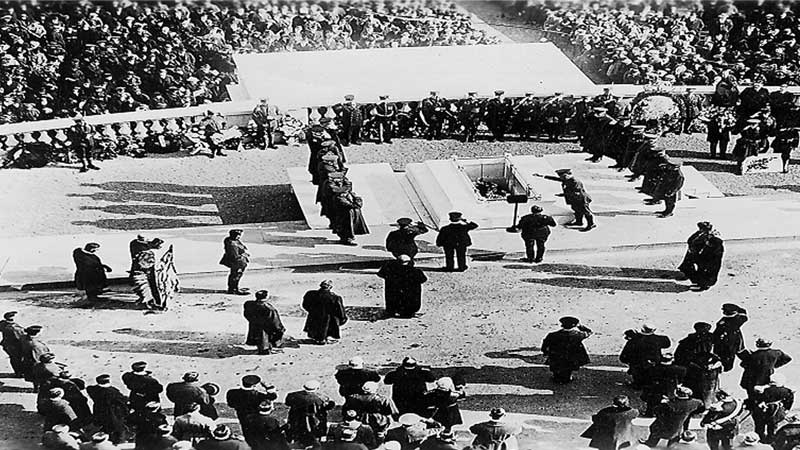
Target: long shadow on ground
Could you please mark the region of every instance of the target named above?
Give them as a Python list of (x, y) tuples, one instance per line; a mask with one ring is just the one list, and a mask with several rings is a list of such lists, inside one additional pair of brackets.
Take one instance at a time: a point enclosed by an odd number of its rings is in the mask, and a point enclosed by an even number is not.
[(676, 279), (681, 276), (681, 272), (674, 270), (623, 267), (594, 266), (581, 264), (565, 264), (546, 263), (534, 265), (513, 264), (502, 266), (507, 269), (516, 269), (562, 275), (579, 276), (597, 276), (631, 278), (660, 279)]

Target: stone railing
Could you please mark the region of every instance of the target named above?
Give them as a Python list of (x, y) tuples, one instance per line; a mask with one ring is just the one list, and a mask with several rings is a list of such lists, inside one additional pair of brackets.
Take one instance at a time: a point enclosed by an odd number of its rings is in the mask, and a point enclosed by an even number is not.
[[(107, 114), (94, 116), (86, 116), (85, 121), (89, 124), (95, 126), (98, 132), (112, 138), (127, 137), (142, 138), (150, 132), (160, 132), (164, 130), (178, 131), (183, 130), (200, 121), (206, 111), (211, 110), (225, 118), (229, 126), (243, 126), (247, 124), (256, 101), (238, 101), (209, 104), (192, 107)], [(66, 130), (75, 123), (70, 119), (54, 119), (49, 120), (0, 125), (0, 158), (4, 159), (6, 154), (13, 149), (21, 142), (31, 143), (38, 142), (64, 145), (67, 141)], [(306, 124), (309, 119), (332, 118), (333, 111), (329, 105), (306, 107), (290, 107), (282, 110)], [(582, 92), (575, 95), (595, 95), (601, 93), (604, 87), (610, 87), (613, 94), (626, 98), (634, 97), (647, 87), (639, 85), (596, 85), (591, 92)], [(714, 86), (690, 86), (695, 88), (697, 94), (710, 95), (714, 90)], [(673, 92), (684, 92), (688, 86), (674, 86), (667, 89)], [(524, 92), (506, 92), (507, 97), (522, 97)], [(800, 87), (790, 87), (790, 92), (800, 96)], [(420, 101), (415, 99), (393, 99), (394, 102)], [(543, 97), (551, 96), (552, 92), (544, 92), (536, 96)]]

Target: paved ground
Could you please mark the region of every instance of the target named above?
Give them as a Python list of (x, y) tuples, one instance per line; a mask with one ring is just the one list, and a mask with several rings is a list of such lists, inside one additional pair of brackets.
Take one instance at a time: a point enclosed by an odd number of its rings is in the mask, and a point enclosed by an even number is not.
[[(800, 280), (800, 272), (793, 269), (800, 247), (798, 243), (729, 244), (719, 285), (705, 293), (688, 292), (686, 282), (675, 282), (673, 269), (683, 256), (683, 247), (601, 253), (552, 255), (545, 263), (537, 266), (513, 262), (474, 262), (466, 275), (430, 272), (421, 314), (413, 320), (381, 320), (382, 284), (371, 268), (356, 264), (335, 269), (285, 269), (248, 274), (243, 284), (254, 289), (269, 288), (293, 339), (283, 353), (261, 358), (242, 345), (244, 326), (240, 314), (243, 298), (220, 294), (224, 276), (183, 279), (183, 294), (167, 313), (153, 315), (131, 308), (132, 295), (121, 288), (112, 303), (93, 309), (81, 304), (74, 291), (42, 291), (0, 294), (0, 310), (18, 309), (21, 324), (44, 324), (43, 338), (51, 343), (58, 359), (70, 365), (75, 375), (88, 379), (107, 371), (116, 377), (134, 360), (147, 359), (160, 380), (176, 380), (185, 370), (198, 370), (203, 380), (218, 382), (224, 390), (233, 386), (241, 374), (255, 371), (276, 384), (282, 396), (309, 378), (320, 378), (325, 392), (334, 393), (333, 368), (357, 353), (366, 356), (369, 363), (385, 370), (410, 353), (442, 374), (462, 373), (468, 381), (467, 396), (461, 407), (478, 412), (500, 404), (527, 422), (525, 449), (575, 448), (586, 443), (577, 437), (593, 411), (606, 404), (612, 395), (622, 392), (636, 398), (637, 394), (624, 387), (625, 375), (617, 360), (624, 330), (650, 321), (674, 339), (687, 334), (695, 320), (716, 321), (721, 302), (735, 301), (750, 310), (752, 320), (743, 328), (749, 347), (759, 335), (773, 336), (778, 347), (793, 355), (800, 354), (797, 319), (798, 302), (792, 291)], [(552, 385), (537, 348), (541, 340), (563, 314), (579, 315), (596, 333), (586, 343), (593, 360), (575, 384), (565, 387)], [(303, 292), (328, 277), (345, 299), (351, 319), (340, 345), (319, 347), (304, 344), (302, 329), (304, 315), (298, 305)], [(4, 440), (25, 436), (34, 440), (38, 421), (33, 411), (33, 396), (17, 380), (1, 379), (0, 448), (19, 448), (2, 444)], [(724, 377), (723, 386), (738, 392), (739, 368)], [(800, 375), (799, 366), (792, 364), (781, 370), (793, 381)], [(0, 372), (9, 372), (5, 359), (0, 364)], [(424, 268), (432, 269), (438, 262), (424, 262)]]

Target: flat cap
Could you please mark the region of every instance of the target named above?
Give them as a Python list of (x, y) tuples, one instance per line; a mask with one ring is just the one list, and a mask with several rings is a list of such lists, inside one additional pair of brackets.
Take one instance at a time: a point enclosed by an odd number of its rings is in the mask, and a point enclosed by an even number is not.
[(243, 376), (241, 381), (243, 386), (248, 387), (254, 386), (255, 385), (261, 382), (261, 378), (257, 375), (252, 374), (248, 374), (248, 375)]
[(560, 324), (564, 327), (574, 327), (580, 322), (578, 318), (570, 316), (564, 316), (566, 317), (561, 317), (559, 320)]

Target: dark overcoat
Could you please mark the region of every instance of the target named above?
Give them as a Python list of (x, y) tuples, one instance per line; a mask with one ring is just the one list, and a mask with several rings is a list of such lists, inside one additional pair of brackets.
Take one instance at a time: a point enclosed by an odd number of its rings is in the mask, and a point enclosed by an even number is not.
[(591, 334), (573, 327), (572, 329), (561, 329), (550, 333), (545, 337), (541, 348), (542, 352), (547, 358), (547, 362), (551, 368), (571, 370), (576, 370), (580, 367), (590, 362), (588, 354), (582, 342)]
[(580, 436), (586, 438), (590, 438), (589, 447), (604, 450), (617, 450), (622, 445), (626, 443), (631, 444), (636, 442), (633, 427), (632, 420), (639, 416), (638, 410), (630, 407), (609, 406), (602, 409), (592, 416), (592, 425)]
[(246, 341), (246, 345), (264, 346), (279, 341), (283, 336), (285, 329), (278, 312), (275, 307), (268, 303), (256, 300), (245, 301), (243, 306), (244, 316), (248, 322), (248, 331)]
[(423, 271), (409, 264), (403, 264), (399, 261), (395, 260), (385, 262), (376, 275), (385, 280), (385, 299), (387, 312), (393, 313), (397, 313), (402, 316), (409, 317), (413, 316), (421, 308), (422, 284), (428, 280)]
[(82, 290), (96, 290), (107, 286), (107, 278), (105, 268), (100, 259), (97, 255), (88, 252), (81, 248), (78, 248), (73, 251), (73, 257), (76, 267), (75, 278), (76, 288)]
[(304, 296), (302, 304), (303, 309), (307, 311), (308, 314), (303, 331), (307, 333), (309, 338), (320, 341), (324, 340), (328, 337), (339, 339), (341, 336), (339, 327), (348, 321), (345, 311), (342, 298), (338, 295), (326, 289), (319, 289), (306, 292)]

